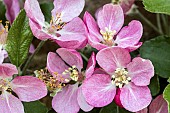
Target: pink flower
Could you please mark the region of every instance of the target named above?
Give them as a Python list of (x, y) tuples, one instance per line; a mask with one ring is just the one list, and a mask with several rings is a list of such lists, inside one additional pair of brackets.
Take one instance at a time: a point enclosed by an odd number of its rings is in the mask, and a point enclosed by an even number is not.
[[(15, 66), (11, 64), (5, 63), (4, 64), (0, 64), (0, 92), (2, 93), (0, 96), (0, 113), (24, 113), (24, 108), (21, 101), (29, 102), (32, 101), (38, 100), (47, 95), (47, 90), (45, 84), (35, 77), (29, 76), (18, 76), (12, 80), (12, 75), (17, 74), (18, 74), (18, 72)], [(12, 92), (13, 90), (18, 97), (18, 98), (12, 95)]]
[(3, 0), (6, 7), (6, 17), (8, 21), (9, 19), (9, 21), (11, 25), (19, 13), (20, 9), (20, 7), (19, 0)]
[(168, 105), (166, 101), (164, 99), (162, 95), (157, 96), (154, 100), (153, 100), (148, 108), (145, 108), (142, 110), (135, 113), (149, 113), (147, 112), (152, 113), (168, 113)]
[(131, 8), (135, 1), (136, 0), (117, 0), (119, 1), (115, 0), (116, 1), (112, 3), (118, 4), (122, 7), (124, 14), (128, 13), (128, 12)]
[[(52, 106), (55, 111), (59, 113), (76, 113), (78, 112), (80, 108), (84, 111), (89, 111), (93, 109), (93, 107), (91, 106), (86, 102), (82, 93), (82, 87), (80, 86), (85, 78), (89, 78), (91, 75), (93, 73), (96, 61), (95, 59), (95, 55), (94, 52), (88, 62), (88, 65), (86, 70), (85, 73), (81, 71), (83, 67), (83, 62), (80, 54), (76, 51), (72, 49), (69, 49), (61, 48), (57, 50), (57, 54), (55, 53), (50, 52), (48, 55), (47, 60), (47, 67), (49, 71), (50, 71), (54, 78), (64, 78), (62, 83), (73, 83), (71, 84), (67, 84), (66, 86), (62, 84), (63, 85), (61, 90), (59, 91), (56, 89), (59, 92), (56, 92), (56, 94), (53, 98), (52, 102)], [(62, 80), (60, 79), (54, 79), (57, 80)]]
[(29, 18), (29, 23), (34, 36), (41, 40), (50, 39), (51, 39), (57, 42), (61, 47), (68, 48), (78, 49), (83, 47), (85, 46), (87, 42), (86, 33), (87, 32), (86, 27), (83, 22), (79, 17), (76, 17), (82, 12), (85, 2), (84, 0), (54, 0), (54, 8), (52, 11), (52, 18), (50, 24), (49, 24), (46, 22), (45, 21), (44, 16), (41, 11), (39, 4), (37, 0), (26, 0), (25, 4), (25, 8), (27, 15)]
[(95, 107), (102, 107), (107, 105), (112, 102), (116, 95), (116, 88), (118, 92), (117, 91), (116, 103), (123, 106), (126, 109), (130, 111), (135, 112), (140, 110), (146, 107), (150, 104), (152, 98), (150, 92), (149, 88), (147, 86), (150, 82), (151, 77), (155, 76), (154, 75), (154, 68), (150, 60), (146, 60), (139, 57), (135, 58), (131, 61), (131, 58), (129, 52), (125, 49), (118, 47), (112, 47), (101, 50), (98, 53), (96, 56), (96, 59), (98, 63), (108, 74), (95, 74), (93, 75), (89, 78), (85, 80), (82, 86), (83, 95), (84, 95), (87, 102), (91, 105)]
[(124, 20), (124, 16), (122, 8), (118, 5), (109, 4), (105, 4), (102, 9), (98, 12), (97, 17), (97, 24), (95, 21), (93, 17), (87, 12), (85, 13), (84, 18), (84, 22), (85, 22), (88, 29), (89, 34), (88, 37), (88, 41), (91, 46), (99, 50), (100, 50), (109, 46), (118, 46), (124, 48), (125, 48), (131, 51), (135, 50), (141, 46), (142, 44), (143, 43), (139, 42), (143, 32), (143, 28), (141, 23), (138, 21), (134, 20), (130, 22), (128, 26), (126, 26), (121, 29), (122, 25), (123, 27)]

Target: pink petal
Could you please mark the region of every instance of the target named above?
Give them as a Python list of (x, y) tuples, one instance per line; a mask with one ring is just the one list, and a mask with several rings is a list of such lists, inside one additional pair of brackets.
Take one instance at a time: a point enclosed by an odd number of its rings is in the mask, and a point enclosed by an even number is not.
[(0, 113), (24, 113), (24, 108), (20, 100), (14, 96), (9, 93), (5, 91), (6, 92), (2, 92), (4, 93), (0, 95)]
[(95, 53), (93, 52), (88, 62), (88, 63), (85, 74), (86, 78), (88, 78), (93, 74), (96, 63), (96, 60)]
[(47, 64), (48, 72), (49, 70), (51, 74), (54, 74), (56, 72), (60, 74), (62, 74), (65, 70), (69, 68), (64, 62), (56, 53), (50, 52), (49, 51), (47, 58)]
[(83, 63), (80, 53), (79, 55), (79, 51), (78, 53), (77, 51), (73, 49), (59, 48), (60, 49), (56, 49), (58, 50), (56, 51), (59, 55), (65, 62), (71, 66), (75, 65), (80, 72), (83, 67)]
[(28, 17), (33, 21), (37, 23), (39, 26), (43, 26), (45, 22), (45, 19), (43, 14), (40, 8), (39, 4), (37, 0), (26, 0), (25, 3), (24, 8)]
[(116, 93), (116, 88), (115, 86), (111, 84), (111, 80), (110, 75), (102, 74), (96, 74), (92, 76), (84, 81), (82, 85), (82, 91), (86, 101), (91, 105), (95, 107), (102, 107), (107, 105), (112, 102)]
[(148, 87), (146, 86), (136, 86), (132, 83), (131, 83), (127, 85), (122, 88), (121, 89), (120, 99), (122, 104), (124, 108), (132, 112), (136, 112), (145, 108), (149, 105), (152, 99), (150, 91)]
[(91, 13), (85, 12), (84, 19), (84, 21), (88, 29), (89, 34), (88, 37), (88, 41), (91, 46), (99, 50), (103, 49), (104, 48), (108, 46), (105, 45), (100, 43), (103, 39), (100, 33), (99, 32), (99, 28), (93, 17), (89, 14)]
[(11, 75), (18, 74), (18, 71), (15, 65), (7, 63), (2, 63), (4, 64), (0, 64), (0, 78), (8, 78), (13, 76)]
[(96, 58), (99, 65), (108, 73), (113, 73), (116, 69), (117, 68), (123, 68), (121, 67), (125, 68), (128, 63), (130, 62), (131, 58), (129, 52), (125, 49), (117, 47), (108, 47), (110, 48), (103, 49), (97, 53)]
[(150, 80), (154, 75), (154, 68), (151, 61), (150, 60), (146, 60), (139, 57), (135, 58), (132, 61), (132, 62), (127, 65), (128, 73), (132, 80), (131, 80), (135, 85), (140, 86), (145, 86), (149, 85), (150, 81)]
[(36, 22), (32, 21), (34, 20), (29, 19), (29, 24), (33, 34), (35, 37), (41, 40), (52, 39), (53, 36), (42, 30), (43, 28), (43, 26), (42, 26)]
[(19, 13), (20, 9), (20, 7), (19, 0), (3, 0), (5, 5), (6, 5), (6, 17), (8, 21), (9, 19), (10, 24), (12, 24), (12, 23), (15, 19)]
[(168, 113), (168, 105), (166, 101), (164, 100), (162, 95), (160, 95), (156, 97), (152, 102), (149, 107), (149, 113)]
[(54, 39), (58, 41), (56, 41), (61, 47), (68, 48), (76, 49), (83, 45), (85, 46), (87, 42), (87, 30), (85, 25), (82, 20), (78, 17), (75, 18), (64, 26), (62, 30), (58, 31), (57, 33), (61, 35), (61, 36), (56, 38), (55, 36)]
[(34, 45), (32, 44), (31, 43), (29, 51), (30, 53), (34, 53), (35, 49)]
[(148, 108), (145, 108), (141, 110), (135, 113), (148, 113)]
[(0, 64), (2, 64), (4, 60), (8, 54), (7, 54), (6, 50), (2, 49), (0, 49)]
[(105, 27), (106, 27), (111, 30), (114, 31), (112, 30), (116, 30), (116, 33), (118, 33), (122, 26), (124, 22), (124, 16), (122, 8), (119, 5), (107, 4), (105, 6), (104, 4), (102, 11), (99, 11), (98, 16), (98, 21), (97, 21), (99, 26), (101, 30), (105, 31)]
[(130, 22), (128, 26), (123, 27), (119, 33), (118, 34), (116, 38), (115, 43), (117, 43), (119, 47), (126, 48), (128, 49), (134, 47), (132, 46), (136, 46), (136, 44), (138, 44), (141, 37), (142, 37), (143, 29), (142, 24), (138, 21), (134, 20)]
[(95, 68), (93, 75), (94, 74), (109, 74), (107, 73), (101, 68)]
[(120, 4), (123, 10), (124, 14), (126, 14), (131, 8), (135, 1), (136, 0), (121, 0)]
[(61, 13), (61, 17), (63, 22), (68, 22), (72, 20), (74, 18), (79, 16), (83, 9), (85, 4), (85, 0), (70, 0), (72, 1), (68, 0), (54, 0), (54, 9), (52, 10), (52, 14), (55, 18), (57, 13)]
[(47, 90), (46, 86), (42, 81), (35, 77), (29, 76), (17, 76), (13, 81), (12, 79), (11, 85), (12, 89), (17, 95), (21, 101), (22, 101), (28, 102), (38, 100), (46, 96), (47, 94)]
[(82, 87), (79, 87), (78, 91), (78, 95), (77, 100), (80, 107), (83, 111), (87, 112), (92, 110), (93, 108), (93, 106), (89, 105), (86, 101), (82, 92)]
[(73, 84), (75, 85), (68, 85), (62, 89), (62, 91), (56, 94), (56, 97), (55, 95), (52, 101), (52, 106), (55, 111), (59, 113), (76, 113), (78, 112), (80, 108), (78, 104), (77, 98), (78, 88), (78, 84)]

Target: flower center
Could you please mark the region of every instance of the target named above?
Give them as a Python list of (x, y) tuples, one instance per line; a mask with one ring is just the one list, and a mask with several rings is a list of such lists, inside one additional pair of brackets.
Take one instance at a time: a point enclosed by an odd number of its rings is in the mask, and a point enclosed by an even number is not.
[(8, 26), (9, 22), (8, 21), (4, 22), (6, 23), (5, 28), (4, 28), (2, 24), (2, 20), (0, 20), (0, 43), (1, 45), (5, 45), (7, 40), (8, 28)]
[(74, 65), (71, 67), (67, 69), (69, 70), (65, 70), (63, 73), (65, 76), (65, 74), (69, 74), (71, 79), (74, 81), (78, 81), (79, 77), (79, 72), (76, 66)]
[(47, 69), (42, 69), (39, 71), (37, 70), (33, 73), (35, 73), (36, 77), (43, 81), (46, 85), (48, 90), (52, 93), (55, 93), (61, 91), (63, 86), (65, 86), (65, 84), (63, 84), (64, 80), (64, 78), (60, 75), (57, 73), (55, 73), (56, 76), (51, 75), (47, 70)]
[(0, 92), (5, 91), (11, 92), (12, 91), (10, 86), (10, 82), (9, 81), (4, 79), (0, 79)]
[(110, 80), (112, 80), (112, 84), (115, 84), (118, 88), (122, 88), (124, 85), (128, 84), (131, 80), (131, 78), (126, 75), (128, 75), (128, 71), (127, 71), (123, 68), (118, 68), (114, 71), (116, 72), (112, 75), (112, 79)]
[(106, 27), (105, 26), (105, 31), (101, 30), (100, 31), (101, 35), (102, 34), (104, 41), (101, 43), (107, 44), (105, 45), (111, 46), (115, 45), (114, 40), (113, 38), (116, 33), (116, 30), (113, 30), (113, 31), (109, 29)]
[(56, 17), (54, 17), (56, 18), (52, 17), (50, 23), (50, 27), (48, 28), (48, 32), (52, 34), (55, 34), (55, 32), (61, 30), (64, 26), (66, 23), (64, 22), (62, 22), (61, 15), (61, 13), (56, 13)]

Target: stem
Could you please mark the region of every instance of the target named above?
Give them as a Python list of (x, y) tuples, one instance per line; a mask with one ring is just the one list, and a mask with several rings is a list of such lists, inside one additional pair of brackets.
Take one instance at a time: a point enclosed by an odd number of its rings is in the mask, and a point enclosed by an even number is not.
[(119, 107), (117, 105), (117, 113), (119, 113)]
[(81, 55), (86, 62), (88, 62), (88, 58), (82, 53), (80, 52)]
[(164, 29), (166, 34), (168, 34), (168, 25), (166, 15), (162, 14), (161, 16), (162, 18)]
[(45, 40), (46, 41), (41, 41), (37, 47), (35, 51), (28, 59), (24, 67), (23, 68), (22, 75), (24, 75), (27, 69), (28, 67), (29, 69), (29, 66), (33, 58), (39, 51), (45, 43), (47, 41)]
[(159, 29), (146, 18), (138, 11), (137, 12), (137, 13), (141, 19), (142, 19), (152, 28), (158, 33), (161, 34), (163, 34)]
[(21, 76), (22, 72), (20, 67), (17, 67), (18, 71), (18, 75)]
[(160, 14), (156, 14), (157, 22), (157, 24), (159, 31), (163, 33), (162, 26), (161, 25)]

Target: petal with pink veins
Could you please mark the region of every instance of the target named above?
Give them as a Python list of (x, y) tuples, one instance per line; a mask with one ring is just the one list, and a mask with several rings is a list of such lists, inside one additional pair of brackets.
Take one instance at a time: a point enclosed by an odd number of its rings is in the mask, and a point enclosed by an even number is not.
[(78, 17), (77, 17), (75, 18), (64, 26), (61, 30), (57, 31), (57, 33), (61, 36), (57, 37), (54, 37), (54, 41), (55, 39), (56, 41), (61, 47), (68, 48), (76, 49), (83, 45), (84, 44), (84, 46), (87, 45), (83, 43), (88, 43), (87, 42), (87, 30), (85, 25), (82, 20)]
[(0, 113), (24, 113), (24, 108), (21, 101), (17, 98), (9, 93), (5, 91), (6, 92), (3, 92), (0, 96)]
[(50, 52), (49, 51), (47, 58), (47, 68), (50, 73), (53, 74), (56, 72), (60, 74), (62, 74), (65, 70), (69, 68), (65, 63), (56, 53)]
[(76, 113), (78, 112), (80, 108), (77, 100), (78, 86), (78, 84), (73, 84), (75, 85), (68, 85), (63, 88), (61, 92), (57, 93), (53, 98), (52, 102), (52, 106), (55, 111), (59, 113)]
[(108, 47), (110, 48), (103, 49), (97, 53), (96, 58), (97, 61), (100, 66), (108, 73), (113, 74), (117, 67), (118, 68), (125, 68), (127, 65), (131, 60), (131, 59), (130, 55), (128, 51), (122, 48), (116, 47)]
[(85, 0), (70, 0), (72, 1), (68, 0), (54, 0), (53, 5), (54, 3), (54, 10), (53, 8), (52, 13), (53, 17), (56, 17), (57, 12), (58, 14), (61, 13), (61, 18), (63, 22), (68, 22), (72, 20), (74, 18), (79, 16), (83, 9), (85, 4)]
[(88, 78), (93, 74), (96, 63), (96, 60), (95, 53), (93, 52), (88, 62), (88, 63), (85, 74), (86, 78)]
[(73, 49), (60, 48), (56, 50), (56, 51), (59, 55), (65, 62), (71, 66), (75, 65), (80, 72), (83, 67), (83, 61), (81, 55), (80, 55), (78, 51), (77, 53), (77, 51)]
[(37, 0), (26, 0), (25, 3), (24, 8), (28, 17), (32, 20), (32, 21), (37, 22), (38, 25), (42, 27), (43, 25), (44, 27), (45, 20), (44, 16), (40, 8), (40, 6)]
[(18, 71), (15, 65), (7, 63), (2, 63), (4, 64), (0, 64), (0, 78), (9, 78), (13, 76), (11, 75), (18, 74)]
[(10, 84), (12, 89), (17, 95), (21, 101), (29, 102), (32, 101), (38, 100), (46, 96), (47, 94), (47, 90), (46, 86), (42, 81), (35, 77), (29, 76), (19, 76), (17, 77), (13, 80), (12, 81)]
[(6, 5), (6, 10), (7, 8), (6, 13), (6, 15), (7, 21), (8, 19), (11, 25), (12, 23), (15, 19), (19, 13), (20, 9), (20, 7), (19, 0), (3, 0), (5, 5)]
[(127, 65), (128, 74), (131, 78), (131, 80), (135, 85), (140, 86), (145, 86), (149, 85), (150, 81), (150, 80), (154, 75), (154, 68), (151, 61), (150, 60), (146, 60), (139, 57), (137, 57), (133, 59), (132, 62)]
[(77, 96), (78, 103), (81, 109), (86, 112), (91, 111), (93, 108), (93, 106), (89, 105), (86, 101), (82, 92), (82, 87), (80, 86), (78, 90), (78, 98)]
[(46, 32), (49, 32), (44, 30), (43, 31), (43, 26), (42, 26), (36, 22), (31, 19), (29, 19), (29, 24), (33, 34), (35, 37), (41, 40), (51, 39), (56, 36), (53, 36)]
[(126, 48), (128, 49), (134, 47), (132, 46), (136, 46), (136, 44), (138, 44), (141, 37), (142, 37), (143, 29), (142, 24), (138, 21), (134, 20), (130, 22), (128, 26), (123, 27), (119, 33), (118, 34), (116, 38), (115, 43), (117, 43), (119, 47)]
[(168, 113), (168, 105), (166, 101), (164, 99), (162, 95), (160, 95), (156, 97), (151, 103), (149, 107), (149, 113)]
[(102, 36), (99, 32), (99, 28), (93, 17), (89, 14), (91, 13), (85, 12), (84, 19), (84, 21), (87, 27), (89, 33), (88, 36), (88, 41), (90, 45), (98, 50), (100, 50), (107, 47), (107, 46), (99, 42), (103, 41), (103, 37)]
[(108, 4), (105, 5), (104, 5), (102, 10), (100, 12), (99, 10), (97, 21), (99, 26), (101, 30), (105, 31), (105, 27), (109, 28), (108, 29), (113, 31), (114, 30), (115, 30), (117, 34), (123, 25), (124, 21), (124, 16), (122, 8), (118, 5)]
[(121, 104), (122, 104), (124, 108), (132, 112), (136, 112), (145, 108), (149, 105), (152, 99), (152, 98), (149, 88), (146, 86), (137, 86), (132, 83), (128, 83), (130, 84), (124, 86), (124, 87), (119, 90), (121, 90), (120, 97)]
[(113, 100), (115, 96), (116, 92), (116, 87), (111, 83), (111, 79), (110, 75), (102, 74), (94, 74), (96, 75), (92, 75), (90, 78), (86, 79), (85, 80), (82, 85), (82, 91), (86, 101), (92, 106), (97, 107), (102, 107), (107, 105), (111, 103)]

